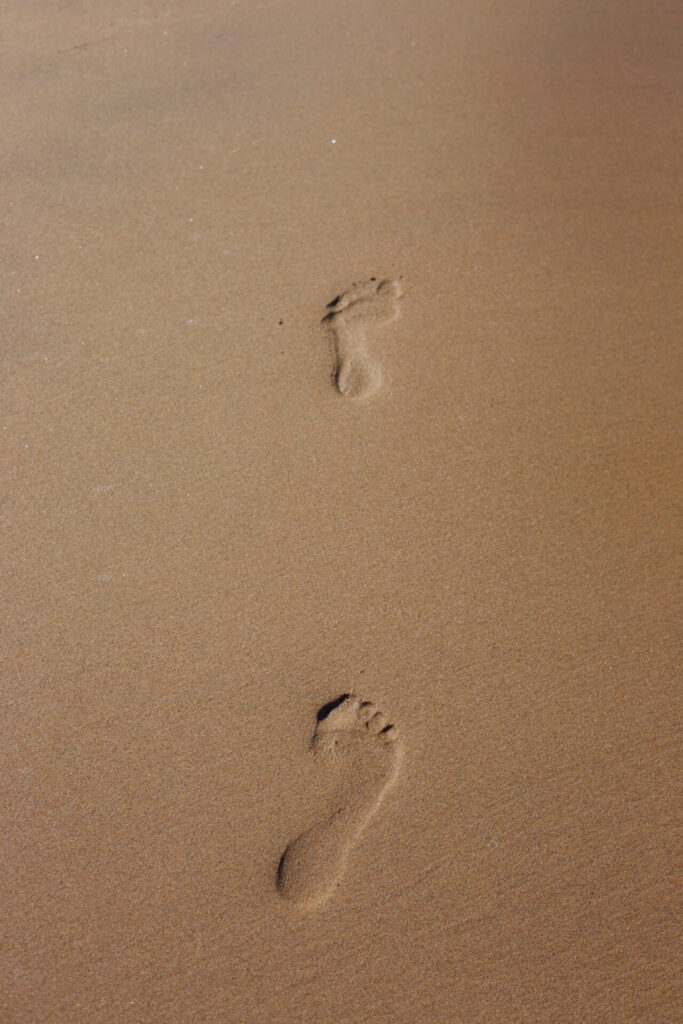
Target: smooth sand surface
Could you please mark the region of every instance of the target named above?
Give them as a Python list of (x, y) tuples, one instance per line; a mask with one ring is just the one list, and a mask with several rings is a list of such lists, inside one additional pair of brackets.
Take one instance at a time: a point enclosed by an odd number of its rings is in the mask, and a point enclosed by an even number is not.
[[(2, 882), (0, 1019), (19, 1024), (675, 1024), (677, 1013), (676, 764), (679, 659), (681, 294), (680, 117), (682, 107), (681, 6), (669, 0), (303, 0), (5, 1), (0, 35), (2, 355)], [(374, 703), (398, 729), (405, 753), (396, 780), (351, 850), (335, 894), (314, 906), (282, 898), (276, 882), (283, 851), (328, 814), (331, 781), (310, 749), (319, 708), (350, 691)], [(397, 314), (337, 320), (336, 343), (324, 321), (342, 295), (372, 279), (401, 283)], [(361, 365), (343, 395), (334, 349), (339, 340)]]

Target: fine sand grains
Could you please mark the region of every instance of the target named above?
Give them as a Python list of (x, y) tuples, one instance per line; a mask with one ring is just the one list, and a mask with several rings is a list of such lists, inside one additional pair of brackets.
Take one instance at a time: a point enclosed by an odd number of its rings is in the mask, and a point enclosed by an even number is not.
[(344, 695), (321, 709), (311, 745), (312, 752), (322, 768), (332, 768), (336, 776), (332, 801), (328, 815), (296, 838), (287, 847), (280, 861), (277, 878), (278, 890), (284, 898), (305, 905), (320, 904), (333, 894), (345, 872), (348, 856), (357, 844), (364, 829), (373, 818), (381, 802), (398, 775), (403, 749), (396, 729), (374, 705), (353, 695)]

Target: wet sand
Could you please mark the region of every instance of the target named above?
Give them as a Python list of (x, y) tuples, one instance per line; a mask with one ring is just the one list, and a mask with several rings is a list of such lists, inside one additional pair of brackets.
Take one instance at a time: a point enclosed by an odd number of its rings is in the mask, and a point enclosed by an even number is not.
[[(8, 0), (0, 49), (4, 325), (2, 351), (3, 883), (1, 1017), (10, 1024), (305, 1024), (672, 1024), (676, 1018), (676, 747), (680, 662), (680, 203), (681, 15), (674, 3), (445, 0), (147, 3), (65, 0), (52, 8)], [(278, 866), (289, 843), (334, 819), (356, 830), (332, 887), (306, 885), (307, 865), (329, 863), (305, 847), (292, 901), (278, 886)], [(342, 724), (317, 712), (346, 692), (373, 703), (384, 715), (367, 734), (359, 704)], [(395, 777), (366, 750), (393, 723), (403, 746)], [(310, 745), (322, 725), (354, 754), (322, 762)]]

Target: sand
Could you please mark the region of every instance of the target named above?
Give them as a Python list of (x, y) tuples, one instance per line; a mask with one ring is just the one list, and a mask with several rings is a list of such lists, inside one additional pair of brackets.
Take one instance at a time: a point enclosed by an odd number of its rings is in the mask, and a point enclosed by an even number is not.
[[(13, 1024), (675, 1024), (678, 920), (676, 818), (680, 652), (680, 211), (681, 7), (668, 0), (392, 0), (201, 0), (5, 2), (0, 40), (3, 241), (2, 448), (2, 1021)], [(386, 717), (331, 730), (370, 745), (393, 723), (403, 748), (395, 775), (334, 755), (335, 783), (311, 746), (328, 705), (346, 693), (373, 703)], [(339, 864), (313, 886), (305, 863), (285, 893), (277, 870), (287, 846), (340, 813), (353, 827)]]

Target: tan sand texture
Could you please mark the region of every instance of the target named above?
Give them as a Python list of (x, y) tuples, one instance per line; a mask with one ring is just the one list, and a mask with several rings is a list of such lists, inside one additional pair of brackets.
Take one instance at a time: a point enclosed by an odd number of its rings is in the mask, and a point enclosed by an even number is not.
[[(670, 1024), (678, 1020), (678, 725), (680, 708), (681, 46), (682, 8), (669, 0), (242, 0), (5, 1), (0, 46), (3, 331), (0, 433), (2, 496), (2, 881), (0, 1021), (15, 1024)], [(323, 708), (348, 693), (381, 709), (403, 747), (397, 771), (375, 773), (373, 756), (311, 749)], [(282, 860), (289, 846), (332, 820), (354, 821), (330, 853)], [(369, 744), (360, 710), (339, 732)]]

